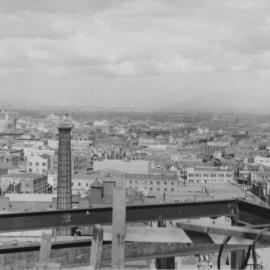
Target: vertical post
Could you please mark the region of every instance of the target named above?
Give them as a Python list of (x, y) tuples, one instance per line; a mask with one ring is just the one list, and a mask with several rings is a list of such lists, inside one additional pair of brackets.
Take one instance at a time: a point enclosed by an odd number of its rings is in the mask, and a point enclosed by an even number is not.
[[(175, 258), (173, 257), (170, 257), (166, 258), (157, 258), (156, 261), (156, 268), (159, 269), (175, 269)], [(166, 221), (164, 220), (159, 220), (158, 223), (158, 227), (166, 227)]]
[(51, 245), (52, 235), (50, 234), (43, 233), (42, 237), (41, 246), (40, 244), (39, 262), (35, 265), (34, 269), (39, 270), (59, 270), (60, 268), (60, 264), (58, 263), (51, 263), (50, 261), (51, 249)]
[(112, 228), (112, 269), (124, 269), (125, 263), (125, 245), (126, 223), (126, 192), (124, 179), (118, 179), (115, 184), (113, 191), (113, 205)]
[(244, 259), (245, 255), (245, 250), (238, 250), (236, 251), (232, 251), (231, 254), (231, 268), (232, 270), (239, 269), (240, 269), (240, 267)]
[(42, 239), (40, 248), (39, 259), (39, 263), (41, 264), (45, 264), (49, 262), (50, 261), (51, 245), (51, 238), (52, 238), (51, 234), (42, 233)]
[(101, 268), (102, 258), (103, 238), (103, 229), (100, 225), (96, 225), (93, 229), (93, 236), (91, 246), (90, 266), (90, 268), (92, 270), (99, 269)]
[[(232, 251), (231, 254), (231, 268), (232, 270), (239, 269), (243, 262), (245, 258), (245, 250), (238, 250), (236, 251)], [(232, 218), (232, 224), (233, 226), (237, 226), (238, 225), (237, 220), (236, 218)]]

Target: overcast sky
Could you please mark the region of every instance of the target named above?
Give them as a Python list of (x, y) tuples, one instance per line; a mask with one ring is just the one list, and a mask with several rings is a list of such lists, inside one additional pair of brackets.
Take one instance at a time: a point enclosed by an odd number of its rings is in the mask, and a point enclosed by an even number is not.
[(112, 108), (138, 108), (178, 110), (241, 110), (270, 111), (270, 0), (138, 0), (107, 0), (0, 0), (0, 104), (7, 103), (15, 105), (56, 106), (82, 106)]

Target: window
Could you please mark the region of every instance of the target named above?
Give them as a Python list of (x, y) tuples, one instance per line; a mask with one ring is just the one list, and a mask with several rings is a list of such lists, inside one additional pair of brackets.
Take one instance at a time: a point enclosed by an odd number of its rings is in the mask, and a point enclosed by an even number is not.
[(150, 187), (150, 191), (154, 190), (152, 188), (152, 187)]
[(157, 181), (157, 185), (161, 184), (160, 183), (160, 181)]
[(39, 166), (39, 162), (36, 162), (35, 165), (38, 166)]
[(32, 166), (32, 162), (29, 162), (29, 166)]
[(132, 180), (130, 180), (129, 183), (132, 184)]
[(43, 161), (42, 166), (46, 166), (46, 162), (45, 164)]
[(87, 188), (89, 185), (89, 183), (86, 183)]
[(81, 185), (81, 183), (79, 181), (78, 184), (79, 188)]
[(164, 191), (167, 191), (167, 188), (164, 188)]
[(152, 181), (150, 181), (150, 184), (152, 184)]
[(46, 173), (46, 169), (42, 169), (42, 173)]
[(171, 188), (171, 191), (174, 192), (174, 188)]
[(28, 168), (30, 169), (27, 171), (32, 172), (33, 171), (32, 168)]
[(190, 174), (187, 176), (192, 177), (194, 176), (194, 174)]
[(157, 191), (160, 191), (160, 188), (158, 186)]
[(164, 184), (167, 185), (167, 181), (164, 181)]
[(171, 185), (174, 185), (174, 182), (171, 182)]

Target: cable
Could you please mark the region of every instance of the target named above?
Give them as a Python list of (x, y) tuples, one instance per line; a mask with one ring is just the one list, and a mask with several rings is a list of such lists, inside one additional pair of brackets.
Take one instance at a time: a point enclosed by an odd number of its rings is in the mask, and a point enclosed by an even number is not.
[(224, 239), (221, 245), (220, 246), (219, 252), (218, 254), (217, 265), (217, 269), (220, 270), (221, 268), (221, 256), (224, 248), (226, 244), (230, 241), (231, 237), (231, 236), (225, 238)]
[(247, 253), (244, 260), (239, 269), (245, 269), (247, 265), (248, 261), (250, 257), (251, 252), (252, 252), (253, 264), (253, 269), (256, 269), (257, 264), (256, 247), (256, 243), (261, 237), (263, 233), (269, 230), (269, 228), (265, 228), (261, 230), (256, 237), (253, 242), (252, 245), (249, 246)]

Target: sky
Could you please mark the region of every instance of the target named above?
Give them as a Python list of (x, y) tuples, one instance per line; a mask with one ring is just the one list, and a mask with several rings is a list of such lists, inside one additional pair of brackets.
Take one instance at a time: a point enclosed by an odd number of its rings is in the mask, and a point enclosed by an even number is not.
[(14, 106), (30, 106), (37, 107), (48, 106), (101, 108), (106, 109), (118, 108), (146, 110), (193, 111), (241, 111), (270, 112), (270, 0), (114, 0), (0, 0), (0, 105), (7, 104)]

